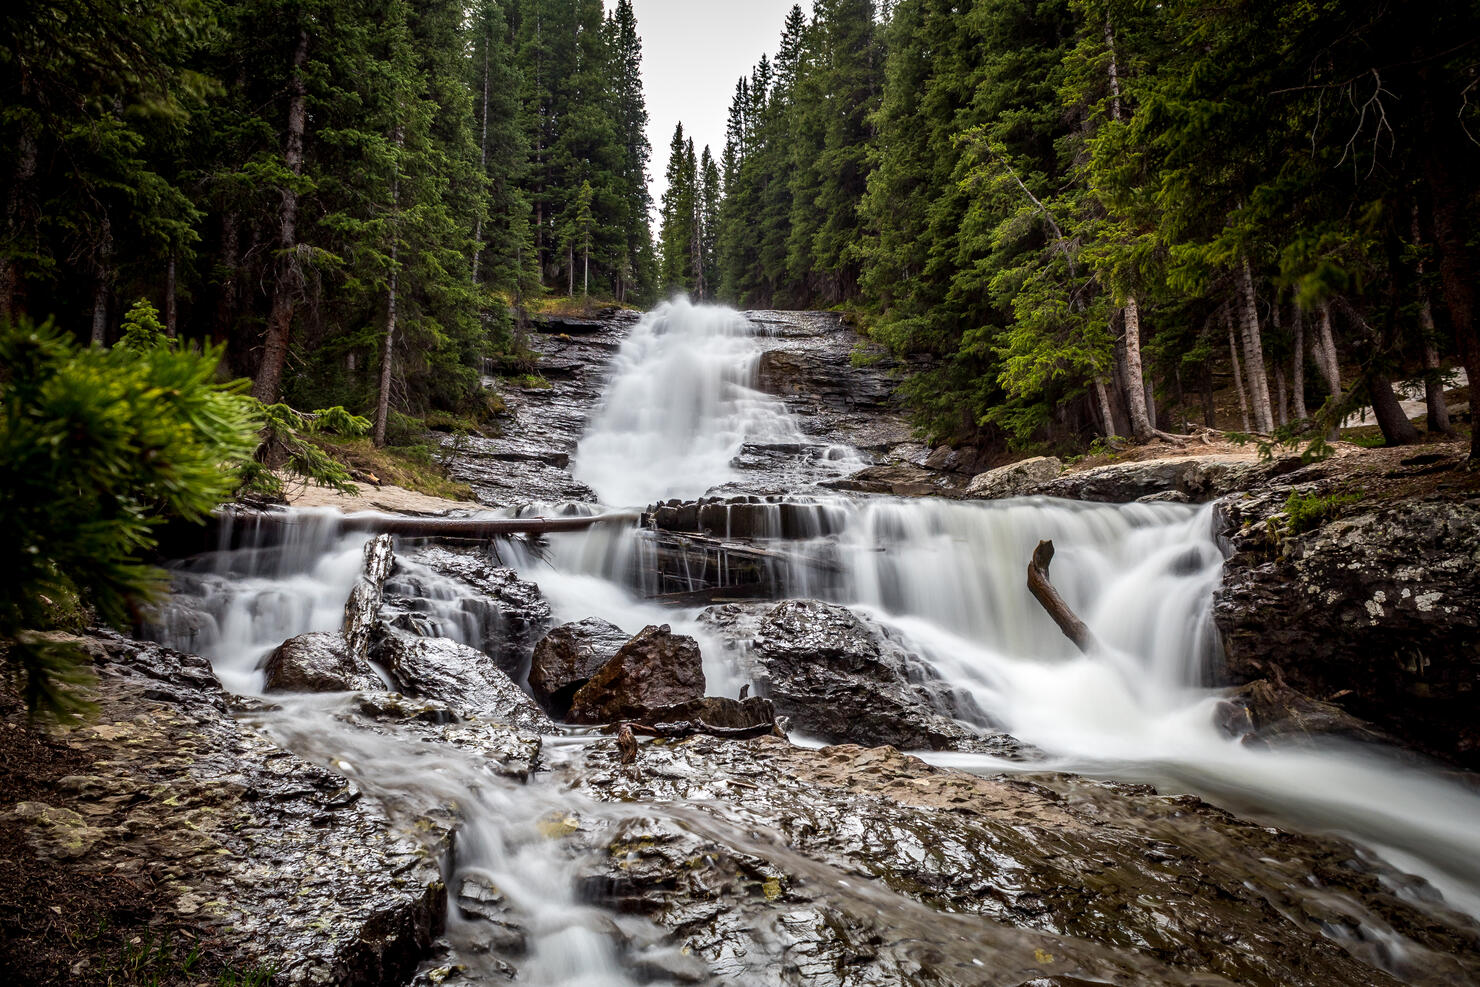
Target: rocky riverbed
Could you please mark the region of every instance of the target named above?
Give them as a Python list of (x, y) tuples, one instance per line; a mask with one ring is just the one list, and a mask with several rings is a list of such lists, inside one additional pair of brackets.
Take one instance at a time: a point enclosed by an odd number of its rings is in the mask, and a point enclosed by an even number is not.
[[(1051, 458), (995, 470), (976, 450), (931, 450), (912, 441), (890, 396), (888, 363), (856, 367), (857, 340), (833, 316), (755, 313), (760, 343), (749, 383), (784, 403), (804, 438), (792, 448), (742, 444), (730, 480), (703, 499), (649, 505), (646, 529), (485, 545), (338, 534), (330, 520), (291, 549), (263, 546), (199, 558), (178, 569), (180, 596), (147, 633), (209, 656), (101, 632), (86, 639), (98, 681), (95, 714), (48, 739), (72, 767), (0, 806), (0, 823), (27, 868), (150, 889), (143, 927), (189, 933), (219, 968), (269, 973), (276, 984), (692, 983), (697, 984), (1459, 984), (1480, 982), (1480, 928), (1463, 893), (1468, 864), (1440, 873), (1423, 863), (1422, 842), (1468, 847), (1463, 825), (1415, 837), (1387, 816), (1347, 833), (1301, 801), (1268, 802), (1278, 767), (1307, 751), (1352, 790), (1398, 776), (1330, 752), (1330, 740), (1408, 749), (1416, 794), (1447, 784), (1423, 758), (1475, 766), (1480, 489), (1449, 452), (1352, 451), (1315, 465), (1228, 449), (1071, 469)], [(1153, 595), (1184, 593), (1213, 561), (1205, 632), (1224, 693), (1136, 706), (1155, 730), (1194, 716), (1218, 762), (1169, 753), (1140, 761), (1107, 745), (1074, 759), (1021, 708), (1070, 683), (1084, 664), (1036, 611), (1018, 613), (1027, 549), (1053, 525), (1063, 550), (1054, 579), (1112, 641), (1134, 597), (1103, 599), (1107, 572), (1165, 554)], [(542, 325), (534, 341), (548, 386), (518, 392), (505, 437), (458, 448), (458, 473), (490, 508), (597, 499), (570, 463), (632, 316)], [(955, 604), (916, 596), (894, 576), (977, 552), (1003, 552), (1006, 569), (965, 567), (960, 623), (939, 634)], [(1117, 679), (1092, 670), (1081, 718), (1107, 718)], [(1040, 661), (975, 656), (982, 640), (1005, 652), (1024, 639), (1048, 654)], [(859, 460), (841, 473), (817, 452), (837, 445)], [(96, 955), (65, 976), (102, 983)], [(869, 606), (848, 597), (863, 573), (873, 581)], [(244, 620), (258, 636), (236, 648)], [(1207, 526), (1184, 546), (1176, 531)]]

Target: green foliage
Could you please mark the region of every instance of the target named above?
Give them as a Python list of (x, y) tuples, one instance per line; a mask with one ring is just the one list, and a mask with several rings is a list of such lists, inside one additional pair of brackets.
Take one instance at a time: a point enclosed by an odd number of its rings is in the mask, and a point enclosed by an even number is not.
[(30, 708), (53, 713), (75, 712), (81, 707), (73, 689), (84, 658), (73, 645), (37, 634), (57, 624), (56, 606), (69, 600), (84, 599), (104, 623), (126, 627), (133, 606), (161, 592), (163, 573), (139, 561), (156, 543), (153, 531), (171, 516), (198, 522), (232, 493), (238, 482), (238, 464), (250, 458), (254, 447), (252, 400), (242, 395), (242, 383), (220, 384), (215, 380), (221, 352), (155, 347), (144, 349), (80, 349), (49, 324), (36, 327), (24, 321), (0, 330), (0, 471), (8, 479), (0, 489), (0, 572), (0, 642), (8, 647), (7, 666), (19, 677)]
[(364, 417), (353, 415), (340, 405), (315, 411), (307, 419), (308, 429), (315, 433), (355, 437), (369, 435), (372, 426), (371, 422)]
[(127, 312), (121, 327), (122, 333), (118, 347), (142, 352), (169, 344), (164, 325), (159, 321), (157, 309), (145, 299), (139, 299)]
[[(322, 410), (313, 414), (327, 418), (327, 426), (315, 428), (319, 418), (307, 418), (287, 405), (278, 403), (269, 405), (257, 405), (258, 442), (249, 464), (244, 469), (238, 495), (263, 497), (272, 500), (285, 500), (291, 483), (310, 484), (353, 495), (359, 492), (347, 468), (328, 454), (310, 438), (311, 434), (362, 436), (368, 433), (370, 424), (366, 419), (351, 415), (338, 407)], [(279, 474), (287, 474), (287, 481)]]
[(1343, 508), (1360, 501), (1360, 497), (1354, 494), (1334, 494), (1322, 495), (1292, 492), (1284, 505), (1289, 534), (1300, 534), (1314, 529), (1339, 516)]

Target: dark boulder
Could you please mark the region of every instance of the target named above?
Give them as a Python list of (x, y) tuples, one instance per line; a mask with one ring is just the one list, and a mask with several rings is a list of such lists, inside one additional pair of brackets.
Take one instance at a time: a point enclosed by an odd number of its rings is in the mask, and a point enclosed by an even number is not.
[(530, 688), (535, 697), (553, 717), (563, 717), (568, 713), (573, 696), (616, 654), (629, 639), (629, 635), (619, 627), (599, 618), (588, 618), (580, 621), (564, 624), (553, 629), (535, 646), (529, 676)]
[(1298, 533), (1285, 513), (1288, 487), (1222, 501), (1216, 514), (1220, 537), (1234, 552), (1215, 597), (1214, 617), (1223, 638), (1227, 678), (1235, 685), (1268, 678), (1370, 723), (1426, 752), (1480, 768), (1480, 565), (1480, 497), (1437, 497), (1386, 504), (1347, 504), (1337, 518)]
[(456, 712), (536, 732), (549, 732), (553, 726), (540, 707), (506, 675), (489, 656), (467, 645), (443, 638), (423, 638), (392, 632), (377, 642), (375, 657), (383, 664), (402, 692), (414, 697), (438, 701)]
[(570, 719), (579, 723), (606, 723), (624, 719), (646, 719), (654, 709), (703, 698), (705, 682), (699, 645), (692, 637), (673, 634), (669, 625), (647, 626), (623, 646), (573, 697)]
[(755, 681), (758, 694), (771, 699), (795, 732), (822, 740), (915, 749), (991, 749), (1009, 753), (1014, 744), (994, 733), (985, 715), (968, 696), (954, 691), (919, 656), (912, 653), (884, 627), (841, 606), (809, 599), (772, 604), (730, 604), (706, 609), (700, 620), (737, 647), (742, 666)]
[(314, 632), (297, 636), (286, 641), (269, 655), (265, 668), (267, 690), (273, 692), (324, 692), (385, 689), (383, 683), (363, 657), (354, 654), (341, 634), (329, 632)]

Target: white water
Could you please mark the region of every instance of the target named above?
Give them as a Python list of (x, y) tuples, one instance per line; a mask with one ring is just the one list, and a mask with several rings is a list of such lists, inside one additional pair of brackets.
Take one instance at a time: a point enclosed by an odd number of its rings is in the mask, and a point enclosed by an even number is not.
[[(1175, 505), (1085, 505), (1037, 499), (985, 503), (840, 499), (823, 505), (831, 535), (773, 546), (794, 556), (777, 571), (790, 596), (815, 596), (851, 604), (876, 616), (913, 644), (945, 680), (968, 692), (1008, 732), (1046, 752), (1049, 760), (1025, 766), (966, 755), (926, 755), (933, 760), (984, 772), (1055, 769), (1158, 784), (1164, 791), (1187, 791), (1286, 826), (1345, 835), (1397, 866), (1428, 878), (1455, 906), (1480, 916), (1480, 797), (1437, 774), (1379, 751), (1351, 747), (1255, 749), (1226, 738), (1213, 724), (1218, 693), (1207, 686), (1218, 656), (1208, 608), (1222, 566), (1207, 510)], [(575, 472), (612, 504), (637, 504), (696, 494), (737, 477), (730, 460), (744, 441), (800, 434), (783, 406), (745, 387), (757, 345), (734, 313), (678, 303), (645, 319), (621, 354), (605, 401), (577, 455)], [(408, 792), (464, 806), (466, 834), (459, 837), (458, 874), (485, 869), (536, 932), (521, 983), (621, 983), (610, 946), (592, 931), (570, 891), (572, 863), (534, 833), (536, 818), (561, 805), (559, 792), (499, 785), (455, 757), (387, 747), (390, 741), (354, 731), (328, 718), (322, 700), (306, 700), (266, 726), (315, 759), (334, 761), (387, 802)], [(172, 624), (165, 636), (211, 658), (228, 689), (259, 692), (261, 659), (271, 647), (298, 632), (335, 629), (358, 566), (363, 536), (341, 536), (319, 521), (279, 550), (223, 553), (185, 581), (209, 616)], [(539, 582), (559, 621), (601, 616), (630, 631), (661, 621), (701, 637), (710, 692), (735, 695), (743, 683), (719, 643), (703, 636), (695, 610), (673, 610), (639, 598), (646, 536), (630, 530), (599, 528), (552, 537), (544, 561), (522, 557), (520, 567)], [(1092, 658), (1075, 653), (1026, 592), (1023, 575), (1033, 547), (1043, 537), (1055, 541), (1054, 582), (1107, 646)], [(452, 603), (431, 607), (439, 634), (468, 637)]]

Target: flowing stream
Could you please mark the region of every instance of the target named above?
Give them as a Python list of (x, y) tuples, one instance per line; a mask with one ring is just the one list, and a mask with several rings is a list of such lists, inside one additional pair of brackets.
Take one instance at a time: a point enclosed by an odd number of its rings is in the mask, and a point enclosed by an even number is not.
[[(1026, 765), (969, 754), (924, 754), (931, 761), (985, 773), (1056, 769), (1189, 792), (1275, 825), (1345, 836), (1398, 867), (1424, 876), (1456, 907), (1480, 917), (1480, 796), (1431, 769), (1369, 747), (1253, 748), (1226, 737), (1215, 727), (1217, 646), (1209, 608), (1223, 562), (1207, 509), (1173, 504), (1090, 505), (1035, 498), (981, 503), (831, 496), (803, 482), (757, 510), (772, 519), (773, 579), (784, 595), (844, 602), (882, 621), (1009, 733), (1043, 752), (1045, 758)], [(628, 930), (619, 949), (604, 918), (578, 903), (573, 862), (537, 832), (540, 820), (572, 809), (567, 796), (534, 778), (527, 784), (497, 783), (460, 757), (352, 730), (332, 718), (336, 697), (304, 697), (258, 719), (288, 746), (344, 771), (381, 800), (417, 811), (437, 802), (461, 805), (463, 822), (451, 888), (469, 874), (490, 874), (532, 930), (531, 960), (520, 970), (520, 983), (644, 983), (643, 951), (661, 950), (655, 930)], [(745, 443), (792, 443), (798, 448), (798, 475), (810, 479), (818, 440), (805, 437), (783, 404), (752, 389), (755, 362), (765, 343), (745, 319), (730, 310), (675, 303), (644, 318), (616, 359), (612, 379), (573, 460), (573, 473), (612, 507), (639, 506), (746, 481), (733, 463)], [(170, 644), (209, 656), (227, 689), (249, 695), (262, 692), (261, 659), (278, 642), (305, 631), (336, 629), (366, 538), (340, 534), (329, 516), (305, 514), (297, 535), (274, 544), (223, 550), (182, 565), (176, 584), (196, 608), (167, 618), (159, 633)], [(666, 623), (701, 640), (710, 693), (736, 695), (745, 683), (724, 646), (697, 620), (699, 609), (666, 607), (643, 597), (654, 546), (651, 532), (606, 527), (550, 536), (544, 552), (504, 551), (542, 589), (558, 623), (597, 615), (632, 633), (651, 623)], [(1046, 537), (1056, 544), (1053, 582), (1106, 645), (1093, 658), (1077, 654), (1027, 593), (1022, 575), (1034, 545)], [(434, 633), (478, 645), (478, 637), (447, 589), (442, 609), (429, 603)], [(548, 741), (546, 760), (578, 756), (585, 739), (578, 735)], [(435, 575), (423, 574), (423, 595), (438, 597)], [(583, 813), (619, 811), (583, 804)]]

